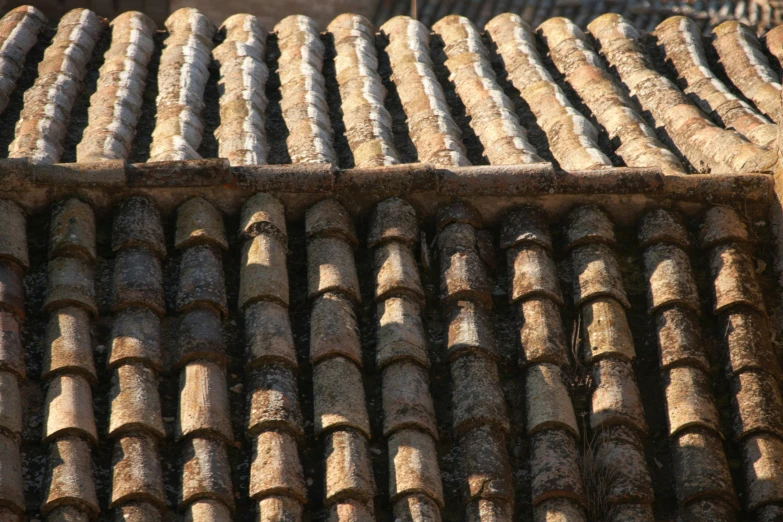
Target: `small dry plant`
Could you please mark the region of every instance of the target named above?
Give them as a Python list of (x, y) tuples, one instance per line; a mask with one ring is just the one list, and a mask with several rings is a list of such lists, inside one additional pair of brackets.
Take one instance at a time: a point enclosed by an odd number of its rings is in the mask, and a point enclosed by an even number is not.
[(606, 435), (602, 432), (593, 435), (592, 439), (583, 436), (583, 447), (581, 463), (581, 468), (584, 491), (587, 502), (587, 519), (596, 522), (607, 522), (610, 518), (612, 507), (608, 501), (609, 492), (617, 476), (617, 469), (609, 463), (597, 458), (597, 454)]

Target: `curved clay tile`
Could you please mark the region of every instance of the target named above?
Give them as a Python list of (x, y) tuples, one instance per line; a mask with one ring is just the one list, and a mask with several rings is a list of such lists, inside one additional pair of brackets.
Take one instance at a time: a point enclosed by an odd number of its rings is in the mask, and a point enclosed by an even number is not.
[[(59, 510), (72, 509), (81, 517), (96, 515), (100, 511), (92, 471), (92, 448), (98, 441), (91, 386), (95, 375), (90, 332), (91, 316), (96, 313), (93, 268), (94, 258), (68, 257), (85, 244), (90, 252), (95, 252), (95, 218), (90, 206), (76, 199), (61, 202), (62, 206), (53, 212), (50, 245), (72, 244), (75, 248), (59, 248), (60, 254), (49, 261), (49, 282), (46, 305), (50, 315), (47, 339), (46, 356), (48, 371), (46, 396), (44, 406), (44, 440), (49, 446), (48, 469), (48, 483), (41, 509), (51, 520), (59, 519)], [(67, 364), (70, 354), (78, 354), (78, 358)]]
[(543, 162), (532, 145), (527, 140), (527, 133), (519, 122), (512, 103), (499, 86), (489, 60), (489, 54), (473, 24), (466, 18), (453, 15), (442, 19), (433, 26), (433, 30), (442, 38), (447, 58), (445, 64), (450, 73), (449, 80), (454, 83), (456, 91), (465, 107), (467, 115), (471, 118), (470, 125), (483, 146), (485, 155), (491, 164), (517, 164)]
[(104, 63), (100, 68), (96, 91), (91, 97), (87, 126), (84, 131), (82, 140), (77, 147), (77, 162), (85, 162), (107, 160), (127, 159), (133, 143), (136, 128), (141, 112), (148, 65), (155, 46), (153, 39), (156, 27), (150, 18), (140, 12), (127, 12), (111, 21), (112, 39), (111, 45), (104, 56)]
[(718, 55), (719, 61), (726, 74), (736, 88), (740, 90), (744, 96), (755, 104), (756, 108), (777, 123), (781, 121), (780, 108), (781, 86), (780, 77), (772, 68), (766, 55), (762, 52), (760, 43), (755, 34), (745, 26), (737, 22), (729, 21), (722, 24), (712, 30), (712, 45)]
[(391, 116), (384, 106), (386, 90), (377, 71), (378, 61), (375, 45), (375, 28), (364, 17), (348, 14), (337, 16), (326, 29), (333, 35), (336, 52), (335, 65), (347, 140), (352, 152), (355, 167), (367, 167), (391, 165), (399, 163), (399, 158), (393, 145), (392, 124)]
[[(731, 513), (738, 505), (722, 441), (722, 432), (712, 391), (706, 350), (701, 341), (698, 319), (700, 304), (690, 263), (685, 250), (689, 246), (688, 234), (679, 217), (661, 208), (642, 217), (639, 228), (639, 240), (647, 245), (642, 256), (648, 281), (648, 312), (655, 316), (658, 340), (659, 356), (674, 463), (676, 494), (682, 515), (686, 516), (694, 499), (709, 499), (725, 512)], [(672, 237), (679, 238), (671, 243)]]
[(601, 53), (645, 111), (649, 111), (657, 126), (663, 127), (680, 151), (698, 171), (760, 172), (769, 170), (777, 160), (776, 154), (749, 142), (737, 132), (721, 128), (713, 124), (671, 81), (654, 69), (649, 58), (639, 42), (640, 33), (621, 16), (607, 14), (596, 19), (588, 27), (599, 46)]
[(675, 155), (661, 143), (642, 117), (637, 106), (627, 95), (625, 90), (613, 76), (607, 72), (602, 61), (589, 44), (583, 32), (569, 20), (562, 18), (551, 18), (537, 28), (549, 48), (549, 55), (555, 66), (590, 110), (598, 123), (605, 129), (615, 152), (628, 167), (661, 167), (665, 174), (685, 174), (682, 165)]
[(38, 76), (33, 86), (25, 92), (23, 109), (15, 128), (15, 139), (9, 146), (9, 157), (27, 158), (36, 163), (57, 163), (61, 156), (73, 106), (80, 91), (94, 47), (105, 26), (104, 22), (89, 9), (74, 9), (62, 17), (57, 31), (38, 68)]
[(691, 20), (685, 17), (672, 17), (659, 24), (655, 31), (654, 35), (667, 63), (672, 67), (683, 90), (696, 105), (717, 123), (738, 132), (754, 143), (765, 148), (774, 143), (777, 135), (777, 126), (759, 114), (749, 105), (732, 94), (729, 90), (710, 70), (699, 30)]
[[(429, 360), (423, 335), (411, 343), (415, 336), (409, 334), (420, 331), (420, 305), (423, 299), (418, 267), (413, 259), (412, 248), (420, 234), (415, 210), (403, 200), (394, 198), (378, 203), (370, 225), (371, 232), (368, 242), (373, 245), (375, 262), (376, 298), (379, 309), (379, 341), (375, 356), (382, 374), (384, 422), (384, 434), (387, 438), (390, 472), (389, 497), (393, 503), (396, 516), (415, 520), (417, 511), (422, 506), (434, 513), (438, 513), (445, 502), (436, 449), (437, 431), (435, 413), (428, 374)], [(388, 313), (397, 307), (406, 308), (408, 313), (398, 316), (397, 327), (391, 330)], [(383, 352), (391, 343), (400, 347), (395, 358), (385, 357)], [(423, 361), (419, 350), (414, 347), (424, 348), (425, 356)]]
[(612, 163), (603, 153), (597, 143), (598, 132), (593, 125), (570, 104), (565, 94), (546, 69), (536, 48), (535, 37), (529, 27), (518, 15), (504, 14), (494, 18), (486, 25), (486, 31), (498, 47), (496, 52), (503, 64), (509, 81), (520, 94), (536, 117), (536, 122), (547, 135), (549, 148), (562, 170), (588, 170), (610, 168)]
[(164, 24), (170, 33), (164, 44), (159, 66), (156, 123), (150, 146), (150, 161), (199, 159), (198, 149), (202, 140), (204, 129), (204, 93), (209, 74), (215, 26), (195, 8), (182, 8), (170, 15)]
[(285, 254), (287, 243), (284, 208), (278, 200), (266, 194), (256, 194), (245, 203), (240, 227), (245, 239), (245, 252), (241, 268), (240, 293), (240, 305), (244, 310), (248, 367), (252, 368), (248, 432), (254, 436), (254, 458), (250, 470), (250, 496), (258, 502), (262, 519), (268, 513), (279, 512), (283, 518), (296, 521), (301, 519), (302, 506), (306, 499), (304, 476), (296, 443), (305, 435), (299, 402), (296, 375), (298, 368), (291, 325), (288, 315), (288, 278)]
[[(166, 437), (163, 423), (158, 383), (162, 360), (161, 333), (161, 316), (165, 313), (161, 259), (162, 255), (153, 245), (126, 245), (116, 250), (112, 307), (115, 313), (109, 359), (112, 372), (112, 383), (110, 398), (109, 436), (115, 440), (113, 463), (111, 509), (122, 510), (132, 507), (147, 510), (160, 517), (165, 503), (163, 478), (159, 442)], [(118, 235), (134, 233), (133, 228), (148, 226), (150, 233), (163, 236), (163, 228), (160, 215), (152, 202), (144, 198), (133, 198), (120, 205), (114, 216), (114, 233)]]
[(290, 15), (277, 24), (273, 31), (277, 33), (280, 52), (278, 72), (280, 78), (282, 98), (280, 102), (284, 120), (289, 134), (286, 140), (289, 155), (293, 163), (326, 163), (336, 165), (337, 159), (333, 144), (333, 133), (326, 96), (325, 80), (322, 71), (325, 49), (314, 21), (306, 16)]
[(389, 41), (386, 49), (392, 68), (391, 80), (395, 84), (407, 118), (408, 131), (418, 154), (419, 161), (444, 166), (465, 166), (470, 164), (465, 155), (465, 148), (461, 141), (461, 133), (451, 114), (442, 88), (435, 75), (429, 49), (429, 32), (423, 24), (408, 17), (400, 16), (387, 21), (380, 29)]
[(22, 6), (11, 10), (0, 20), (0, 113), (4, 111), (8, 104), (10, 96), (16, 88), (17, 82), (22, 75), (26, 56), (37, 42), (39, 33), (46, 27), (47, 19), (43, 13), (34, 7), (30, 6)]
[(229, 159), (232, 165), (257, 165), (266, 163), (269, 150), (265, 127), (268, 101), (265, 92), (269, 72), (265, 62), (267, 33), (257, 17), (249, 15), (234, 15), (226, 20), (220, 28), (226, 35), (225, 40), (212, 52), (220, 71), (221, 78), (219, 82), (220, 126), (214, 131), (218, 142), (218, 157)]

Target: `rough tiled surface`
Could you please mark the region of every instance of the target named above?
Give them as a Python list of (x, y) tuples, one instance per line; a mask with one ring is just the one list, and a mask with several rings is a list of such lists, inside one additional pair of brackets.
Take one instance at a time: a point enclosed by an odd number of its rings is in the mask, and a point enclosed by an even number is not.
[[(781, 79), (764, 52), (775, 53), (775, 30), (763, 41), (735, 21), (715, 26), (711, 41), (701, 38), (702, 24), (676, 9), (664, 21), (657, 15), (635, 27), (635, 17), (574, 11), (575, 21), (554, 16), (542, 20), (543, 6), (534, 12), (509, 10), (490, 19), (445, 14), (426, 25), (405, 16), (391, 17), (376, 29), (364, 16), (344, 14), (321, 28), (309, 17), (293, 15), (268, 28), (256, 16), (237, 14), (219, 24), (192, 7), (173, 12), (157, 32), (153, 19), (132, 10), (107, 23), (86, 9), (65, 13), (52, 40), (43, 15), (31, 7), (11, 11), (0, 24), (8, 34), (2, 53), (4, 82), (0, 87), (0, 109), (11, 102), (14, 110), (21, 108), (7, 155), (37, 162), (125, 160), (162, 161), (222, 157), (237, 166), (273, 163), (317, 163), (344, 167), (377, 167), (418, 161), (444, 166), (535, 163), (550, 159), (563, 170), (587, 170), (617, 167), (660, 167), (665, 173), (769, 171), (773, 165)], [(23, 72), (37, 78), (23, 93), (14, 91)], [(44, 46), (43, 60), (25, 65), (24, 56)]]

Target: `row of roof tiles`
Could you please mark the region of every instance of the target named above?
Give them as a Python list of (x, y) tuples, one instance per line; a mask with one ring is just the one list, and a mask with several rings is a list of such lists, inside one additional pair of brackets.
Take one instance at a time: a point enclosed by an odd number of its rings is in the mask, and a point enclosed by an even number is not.
[[(24, 271), (30, 266), (24, 213), (12, 202), (0, 201), (6, 219), (0, 237), (0, 513), (14, 521), (30, 509), (24, 499), (20, 448), (26, 399), (20, 393), (20, 381), (30, 379), (44, 390), (42, 435), (49, 454), (41, 513), (49, 520), (88, 520), (108, 507), (122, 520), (151, 522), (173, 507), (193, 521), (229, 521), (237, 505), (227, 449), (240, 436), (250, 440), (249, 486), (245, 494), (255, 502), (261, 520), (301, 520), (309, 497), (303, 468), (323, 473), (322, 503), (332, 520), (373, 521), (375, 496), (386, 495), (398, 520), (438, 521), (446, 505), (437, 442), (449, 438), (459, 448), (460, 492), (467, 520), (512, 520), (517, 493), (507, 442), (512, 424), (497, 365), (501, 357), (493, 327), (492, 238), (473, 207), (459, 202), (440, 207), (436, 221), (439, 307), (445, 329), (440, 360), (450, 368), (451, 430), (440, 430), (429, 379), (432, 356), (422, 321), (425, 293), (414, 251), (421, 237), (416, 212), (402, 199), (381, 202), (370, 217), (366, 245), (371, 250), (377, 327), (374, 368), (380, 376), (382, 433), (372, 433), (363, 380), (368, 376), (355, 310), (361, 299), (355, 252), (360, 243), (352, 218), (339, 203), (328, 199), (309, 208), (305, 219), (309, 352), (308, 376), (302, 376), (289, 314), (288, 234), (284, 206), (271, 195), (258, 194), (247, 201), (240, 216), (241, 256), (237, 307), (227, 299), (223, 254), (228, 246), (222, 215), (203, 198), (190, 199), (178, 209), (174, 242), (179, 267), (173, 309), (165, 308), (162, 260), (168, 254), (160, 215), (148, 198), (133, 197), (116, 206), (111, 241), (114, 275), (111, 292), (112, 338), (106, 368), (97, 368), (92, 354), (91, 325), (96, 319), (96, 220), (90, 205), (73, 198), (57, 204), (52, 211), (48, 246), (45, 351), (40, 375), (26, 375), (20, 326), (25, 317)], [(560, 244), (553, 243), (547, 219), (539, 209), (524, 206), (506, 214), (499, 234), (508, 265), (508, 298), (517, 319), (519, 370), (524, 386), (524, 428), (529, 447), (530, 501), (535, 520), (578, 522), (604, 514), (612, 521), (652, 521), (655, 492), (644, 449), (651, 439), (634, 361), (637, 356), (627, 313), (631, 306), (618, 260), (613, 223), (597, 206), (577, 206), (568, 214)], [(637, 225), (647, 290), (647, 310), (655, 324), (668, 442), (680, 521), (733, 521), (739, 508), (759, 520), (778, 520), (783, 509), (783, 400), (780, 393), (781, 372), (753, 259), (754, 237), (736, 211), (716, 206), (704, 213), (697, 244), (709, 259), (713, 312), (720, 324), (722, 354), (710, 353), (700, 337), (702, 304), (691, 267), (691, 239), (678, 214), (662, 209), (651, 211)], [(236, 311), (244, 316), (247, 417), (243, 434), (233, 432), (226, 369), (228, 356), (223, 327)], [(180, 379), (174, 440), (180, 449), (180, 458), (160, 453), (167, 435), (161, 411), (159, 375), (173, 373)], [(560, 313), (567, 305), (553, 257), (555, 247), (564, 254), (572, 288), (571, 301), (581, 320), (581, 349), (572, 353)], [(109, 503), (103, 507), (92, 472), (92, 452), (106, 440), (113, 446)], [(387, 443), (389, 491), (378, 492), (368, 443), (379, 435)], [(590, 374), (585, 426), (579, 425), (571, 395), (574, 363)], [(97, 432), (92, 388), (107, 377), (111, 381), (108, 433)], [(724, 360), (731, 403), (718, 408), (713, 391), (711, 363)], [(161, 319), (176, 313), (178, 326), (169, 368), (162, 361)], [(601, 493), (609, 512), (596, 511), (594, 487), (584, 480), (586, 458), (608, 478)], [(167, 506), (162, 466), (172, 461), (179, 473), (177, 506)], [(299, 383), (312, 378), (313, 431), (305, 430)], [(301, 460), (310, 437), (322, 440), (323, 465)], [(723, 444), (742, 455), (738, 482), (731, 475)]]
[[(393, 18), (379, 32), (363, 17), (345, 14), (328, 25), (325, 39), (312, 19), (291, 15), (274, 27), (276, 53), (267, 50), (268, 33), (252, 15), (234, 15), (219, 30), (196, 9), (182, 9), (169, 16), (154, 83), (147, 77), (156, 48), (154, 23), (141, 13), (127, 12), (111, 22), (111, 41), (101, 58), (95, 49), (107, 24), (86, 9), (66, 13), (40, 61), (36, 80), (26, 91), (8, 156), (43, 163), (61, 162), (74, 108), (89, 68), (102, 63), (75, 155), (76, 162), (128, 159), (135, 146), (146, 93), (154, 85), (158, 90), (147, 158), (151, 161), (197, 159), (207, 129), (206, 108), (214, 104), (220, 119), (214, 133), (218, 155), (238, 165), (269, 162), (272, 142), (282, 144), (291, 163), (339, 163), (340, 147), (348, 148), (350, 166), (371, 167), (404, 162), (394, 144), (410, 139), (417, 160), (443, 166), (463, 166), (471, 163), (514, 164), (555, 160), (565, 170), (661, 166), (666, 173), (703, 172), (767, 172), (775, 165), (777, 122), (780, 117), (780, 30), (774, 28), (761, 40), (738, 22), (725, 22), (713, 30), (711, 43), (702, 42), (697, 24), (686, 17), (672, 17), (660, 23), (648, 39), (620, 15), (606, 14), (590, 22), (588, 35), (566, 18), (551, 18), (534, 30), (516, 14), (502, 14), (487, 23), (483, 36), (468, 18), (449, 15), (433, 25), (434, 37), (422, 23), (406, 17)], [(46, 24), (34, 7), (13, 10), (2, 21), (3, 109), (7, 104), (24, 69), (25, 60)], [(217, 100), (207, 91), (211, 70), (217, 77)], [(281, 127), (272, 122), (271, 111), (280, 111)], [(387, 57), (390, 70), (381, 75)], [(325, 75), (324, 62), (334, 65)], [(540, 138), (528, 139), (533, 129)]]

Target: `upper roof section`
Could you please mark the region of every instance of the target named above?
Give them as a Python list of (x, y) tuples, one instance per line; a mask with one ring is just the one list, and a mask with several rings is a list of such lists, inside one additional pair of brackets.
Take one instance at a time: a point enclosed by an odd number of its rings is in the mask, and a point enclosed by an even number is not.
[(759, 38), (747, 27), (734, 21), (723, 22), (702, 38), (702, 25), (684, 16), (669, 17), (645, 34), (649, 19), (638, 27), (620, 14), (604, 14), (590, 21), (585, 31), (567, 18), (555, 17), (531, 27), (520, 14), (498, 14), (482, 27), (459, 15), (444, 16), (430, 28), (406, 16), (393, 17), (378, 28), (361, 16), (343, 13), (324, 28), (305, 16), (290, 16), (268, 29), (254, 15), (234, 14), (217, 27), (197, 9), (183, 8), (172, 14), (161, 28), (142, 12), (127, 12), (108, 22), (85, 8), (66, 13), (54, 28), (35, 7), (19, 7), (0, 20), (0, 129), (0, 156), (42, 164), (120, 160), (130, 163), (225, 158), (234, 166), (273, 164), (322, 164), (348, 169), (423, 162), (443, 169), (475, 165), (514, 165), (546, 163), (567, 171), (611, 169), (615, 167), (658, 168), (665, 174), (770, 172), (777, 161), (777, 124), (780, 117), (780, 60), (783, 55), (783, 31), (778, 26)]

